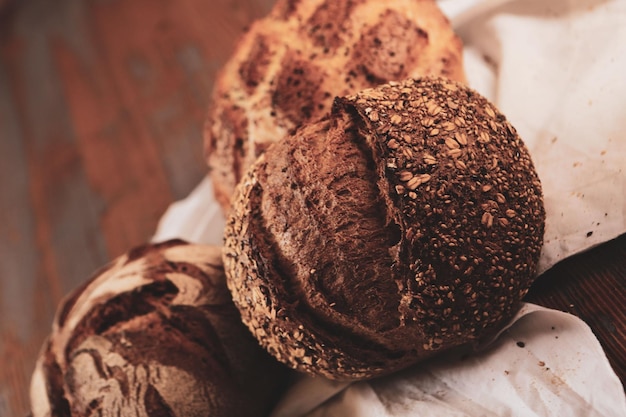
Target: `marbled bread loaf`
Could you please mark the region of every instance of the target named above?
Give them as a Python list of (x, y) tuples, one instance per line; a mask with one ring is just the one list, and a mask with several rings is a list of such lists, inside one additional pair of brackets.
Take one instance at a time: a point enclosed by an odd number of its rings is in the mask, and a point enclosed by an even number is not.
[(118, 258), (67, 297), (60, 306), (51, 333), (42, 350), (31, 384), (32, 417), (107, 416), (266, 416), (285, 381), (287, 368), (263, 351), (242, 323), (226, 286), (221, 259), (221, 249), (213, 246), (190, 245), (180, 241), (169, 241), (164, 243), (137, 248)]

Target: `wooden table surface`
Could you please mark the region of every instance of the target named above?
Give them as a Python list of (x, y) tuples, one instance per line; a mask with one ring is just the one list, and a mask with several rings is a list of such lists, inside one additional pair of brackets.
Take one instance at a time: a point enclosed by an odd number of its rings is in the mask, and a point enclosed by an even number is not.
[[(0, 416), (25, 416), (29, 409), (27, 390), (35, 358), (49, 327), (59, 299), (110, 259), (149, 239), (160, 216), (171, 202), (187, 195), (205, 174), (201, 141), (205, 111), (214, 76), (232, 49), (235, 38), (251, 20), (268, 12), (273, 0), (0, 0)], [(585, 320), (599, 338), (623, 383), (626, 377), (626, 235), (581, 255), (568, 259), (540, 278), (527, 299), (543, 305), (570, 312)]]

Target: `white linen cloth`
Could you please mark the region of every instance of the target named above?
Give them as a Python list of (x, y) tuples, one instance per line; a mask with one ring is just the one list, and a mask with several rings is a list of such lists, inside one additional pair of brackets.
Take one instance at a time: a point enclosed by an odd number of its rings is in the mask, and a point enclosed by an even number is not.
[[(440, 5), (463, 40), (465, 61), (469, 84), (496, 104), (516, 128), (530, 150), (542, 183), (547, 214), (545, 241), (539, 268), (542, 273), (560, 260), (618, 236), (626, 231), (626, 0), (439, 0)], [(587, 325), (572, 315), (527, 304), (496, 340), (482, 352), (465, 359), (449, 356), (383, 378), (350, 384), (303, 376), (291, 389), (274, 411), (273, 417), (374, 416), (585, 416), (626, 417), (626, 396), (599, 343)], [(177, 237), (200, 243), (221, 244), (224, 219), (214, 198), (210, 181), (206, 177), (186, 199), (173, 204), (164, 215), (153, 239), (157, 241)]]
[[(360, 417), (453, 417), (500, 417), (505, 416), (528, 417), (560, 416), (577, 417), (626, 417), (626, 404), (621, 384), (610, 367), (599, 344), (588, 327), (579, 319), (569, 314), (526, 304), (512, 321), (512, 325), (501, 333), (495, 342), (482, 352), (468, 357), (449, 355), (382, 378), (351, 384), (330, 383), (320, 378), (302, 378), (275, 409), (272, 417), (306, 416), (311, 417), (343, 416)], [(309, 397), (315, 392), (319, 397)]]

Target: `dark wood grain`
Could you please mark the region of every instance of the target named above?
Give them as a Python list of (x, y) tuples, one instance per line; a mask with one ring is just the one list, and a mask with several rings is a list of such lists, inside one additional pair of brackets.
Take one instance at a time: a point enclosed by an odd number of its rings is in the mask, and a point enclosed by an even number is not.
[(542, 275), (536, 282), (527, 296), (527, 300), (543, 306), (567, 312), (579, 317), (589, 325), (603, 347), (612, 366), (622, 381), (622, 385), (626, 385), (626, 234), (618, 238), (579, 255), (566, 259)]
[[(171, 202), (186, 195), (206, 172), (202, 156), (201, 134), (208, 97), (216, 73), (230, 53), (237, 36), (251, 20), (268, 12), (273, 0), (5, 0), (0, 2), (0, 416), (25, 416), (29, 408), (27, 390), (36, 356), (50, 326), (59, 299), (111, 258), (149, 239), (161, 214)], [(547, 272), (528, 296), (528, 300), (578, 315), (590, 325), (606, 350), (610, 360), (623, 382), (626, 376), (625, 316), (626, 258), (626, 235), (584, 254), (569, 259)]]
[(236, 38), (251, 20), (268, 12), (271, 0), (58, 0), (26, 0), (3, 3), (0, 15), (0, 234), (0, 416), (24, 416), (28, 409), (27, 388), (37, 353), (49, 329), (54, 311), (62, 296), (90, 276), (93, 271), (115, 256), (149, 239), (161, 215), (171, 202), (184, 196), (200, 181), (206, 170), (202, 154), (202, 130), (208, 97), (216, 73), (230, 53)]

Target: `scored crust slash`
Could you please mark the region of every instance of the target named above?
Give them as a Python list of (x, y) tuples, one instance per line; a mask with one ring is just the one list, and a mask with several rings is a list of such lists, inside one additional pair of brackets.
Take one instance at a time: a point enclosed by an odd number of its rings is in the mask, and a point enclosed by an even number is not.
[(389, 373), (451, 348), (476, 344), (498, 330), (514, 313), (533, 280), (542, 245), (545, 216), (540, 183), (525, 145), (505, 117), (486, 99), (464, 85), (440, 78), (424, 78), (394, 82), (335, 100), (331, 114), (305, 126), (268, 149), (249, 170), (238, 187), (226, 228), (224, 261), (229, 286), (245, 323), (269, 352), (296, 369), (336, 379), (358, 379)]

